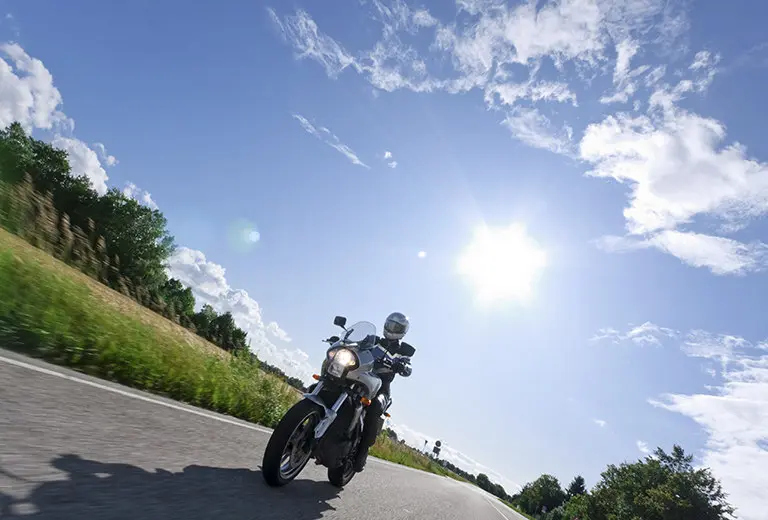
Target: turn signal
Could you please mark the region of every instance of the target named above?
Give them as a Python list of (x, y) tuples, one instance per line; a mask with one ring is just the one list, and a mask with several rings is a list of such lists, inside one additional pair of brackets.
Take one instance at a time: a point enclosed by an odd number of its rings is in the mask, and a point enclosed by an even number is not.
[(316, 374), (313, 374), (312, 377), (314, 380), (318, 381), (320, 380), (320, 376)]
[(369, 399), (366, 397), (362, 397), (361, 399), (361, 403), (366, 407), (370, 405), (371, 403), (370, 399)]
[(392, 416), (389, 413), (385, 412), (384, 415), (385, 417), (389, 418)]

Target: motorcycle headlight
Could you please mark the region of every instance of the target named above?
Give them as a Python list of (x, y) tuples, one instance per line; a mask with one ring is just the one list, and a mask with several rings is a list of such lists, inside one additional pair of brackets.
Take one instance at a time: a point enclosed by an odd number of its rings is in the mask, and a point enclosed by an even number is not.
[(336, 377), (340, 377), (348, 370), (356, 368), (359, 364), (357, 356), (354, 352), (348, 349), (339, 349), (329, 353), (329, 362), (327, 368), (329, 374)]

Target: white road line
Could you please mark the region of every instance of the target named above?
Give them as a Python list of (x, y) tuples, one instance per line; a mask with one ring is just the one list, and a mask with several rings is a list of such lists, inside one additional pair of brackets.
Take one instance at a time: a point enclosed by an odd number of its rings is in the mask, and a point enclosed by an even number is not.
[(128, 397), (182, 411), (208, 418), (229, 424), (268, 434), (273, 432), (264, 428), (235, 421), (196, 409), (180, 406), (116, 388), (58, 372), (41, 367), (21, 361), (0, 356), (0, 361), (16, 366), (90, 386)]
[[(21, 361), (5, 357), (0, 355), (0, 361), (8, 364), (82, 384), (131, 398), (204, 417), (225, 423), (270, 435), (273, 430), (229, 419), (190, 407), (186, 407), (170, 403), (88, 380), (59, 372)], [(417, 472), (423, 475), (439, 477), (441, 476), (372, 457), (370, 460), (399, 469)]]
[(486, 499), (493, 508), (500, 516), (506, 520), (509, 520), (509, 518), (500, 511), (496, 506), (491, 499), (486, 497)]

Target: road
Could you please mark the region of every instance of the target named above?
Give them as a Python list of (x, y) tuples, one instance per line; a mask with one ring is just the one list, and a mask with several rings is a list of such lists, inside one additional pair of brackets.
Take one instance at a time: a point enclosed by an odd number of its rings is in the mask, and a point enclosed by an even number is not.
[(0, 519), (122, 519), (167, 520), (282, 519), (301, 520), (332, 519), (522, 520), (521, 516), (473, 486), (373, 459), (364, 473), (358, 475), (341, 491), (328, 484), (324, 469), (311, 463), (293, 484), (279, 489), (267, 488), (258, 470), (270, 431), (248, 423), (113, 384), (8, 352), (0, 349)]

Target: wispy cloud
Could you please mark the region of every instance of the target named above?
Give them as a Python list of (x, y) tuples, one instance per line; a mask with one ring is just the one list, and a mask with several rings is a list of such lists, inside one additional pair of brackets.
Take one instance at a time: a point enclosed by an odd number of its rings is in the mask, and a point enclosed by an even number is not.
[(641, 440), (637, 440), (636, 445), (639, 451), (644, 454), (648, 456), (651, 452), (650, 448), (649, 448), (647, 443)]
[(532, 147), (544, 149), (559, 153), (567, 153), (571, 148), (572, 129), (566, 126), (559, 130), (554, 128), (550, 120), (537, 109), (517, 107), (506, 117), (502, 123), (516, 138)]
[(630, 342), (640, 346), (660, 346), (665, 340), (679, 337), (680, 333), (673, 329), (659, 326), (650, 322), (646, 322), (640, 325), (630, 325), (626, 331), (622, 332), (613, 328), (605, 328), (599, 329), (595, 335), (591, 338), (590, 342), (600, 342), (607, 341), (616, 344), (623, 342)]
[[(623, 242), (611, 236), (598, 243), (615, 252), (652, 248), (674, 256), (690, 266), (709, 268), (714, 274), (744, 274), (764, 269), (766, 244), (741, 242), (726, 235), (768, 213), (768, 166), (751, 158), (742, 144), (726, 142), (725, 124), (678, 107), (685, 97), (706, 92), (721, 69), (719, 53), (707, 49), (690, 54), (683, 44), (654, 64), (647, 43), (671, 48), (689, 29), (684, 2), (653, 0), (526, 2), (510, 6), (502, 2), (467, 0), (457, 3), (463, 21), (444, 22), (422, 9), (417, 12), (400, 0), (366, 3), (383, 30), (373, 47), (353, 52), (321, 30), (305, 10), (281, 17), (272, 9), (269, 15), (298, 56), (320, 63), (332, 78), (346, 70), (360, 74), (378, 90), (444, 91), (452, 94), (479, 89), (493, 114), (504, 113), (503, 124), (515, 138), (531, 146), (578, 158), (590, 168), (590, 176), (612, 179), (630, 187), (629, 206), (625, 211), (627, 237)], [(628, 110), (613, 113), (588, 125), (574, 146), (573, 126), (541, 108), (548, 103), (569, 103), (577, 108), (576, 95), (568, 83), (541, 78), (542, 59), (550, 58), (564, 79), (572, 69), (571, 79), (588, 83), (598, 76), (611, 73), (612, 89), (597, 96), (604, 104), (630, 104)], [(408, 45), (405, 36), (418, 33), (432, 43), (424, 50)], [(710, 216), (723, 221), (718, 230), (696, 229), (695, 224)], [(675, 67), (676, 84), (665, 83), (668, 67)], [(764, 46), (757, 46), (750, 55), (762, 53)], [(520, 81), (520, 69), (527, 72), (527, 79)], [(431, 68), (438, 62), (448, 66)]]
[(316, 137), (329, 146), (336, 150), (347, 158), (351, 163), (366, 168), (370, 167), (362, 162), (354, 151), (348, 146), (342, 143), (337, 136), (325, 127), (317, 128), (303, 116), (297, 114), (293, 114), (293, 118), (295, 118), (306, 132)]
[(600, 427), (603, 428), (607, 425), (607, 422), (605, 420), (599, 419), (593, 419), (593, 422)]
[(605, 236), (595, 241), (596, 245), (605, 251), (622, 253), (642, 249), (653, 248), (671, 254), (692, 267), (706, 267), (715, 275), (741, 275), (765, 270), (768, 259), (768, 245), (758, 241), (747, 243), (728, 238), (698, 233), (673, 230), (664, 230), (645, 238), (617, 236)]
[[(302, 10), (282, 17), (270, 8), (269, 14), (279, 31), (295, 50), (298, 58), (312, 60), (320, 64), (331, 78), (346, 70), (352, 70), (364, 76), (375, 88), (386, 91), (404, 89), (419, 92), (444, 91), (452, 93), (464, 92), (477, 88), (485, 90), (489, 103), (498, 95), (504, 103), (510, 104), (518, 99), (568, 101), (575, 103), (575, 95), (562, 83), (534, 81), (542, 59), (549, 56), (561, 70), (568, 61), (595, 69), (606, 59), (605, 52), (613, 41), (639, 41), (642, 37), (673, 40), (685, 30), (684, 14), (669, 6), (667, 0), (623, 0), (619, 2), (603, 2), (596, 0), (564, 0), (539, 5), (529, 2), (508, 6), (498, 2), (459, 1), (457, 9), (469, 15), (461, 22), (442, 23), (425, 9), (412, 10), (403, 0), (377, 1), (372, 3), (372, 16), (382, 25), (381, 37), (371, 48), (351, 53), (340, 43), (320, 30), (309, 14)], [(426, 54), (403, 42), (400, 35), (427, 32), (432, 42)], [(529, 68), (529, 81), (522, 84), (508, 82), (510, 69), (521, 66)], [(429, 58), (434, 56), (450, 65), (448, 73), (438, 74), (428, 68)]]
[(757, 520), (765, 517), (765, 505), (768, 501), (768, 474), (764, 471), (768, 464), (768, 451), (764, 448), (768, 435), (768, 346), (764, 343), (753, 343), (740, 336), (728, 334), (717, 334), (701, 330), (693, 330), (686, 334), (679, 346), (686, 355), (720, 367), (721, 371), (718, 385), (706, 387), (708, 393), (666, 394), (649, 401), (657, 407), (687, 416), (703, 428), (708, 438), (701, 463), (710, 468), (729, 493), (729, 498), (738, 509), (739, 517), (746, 520)]

